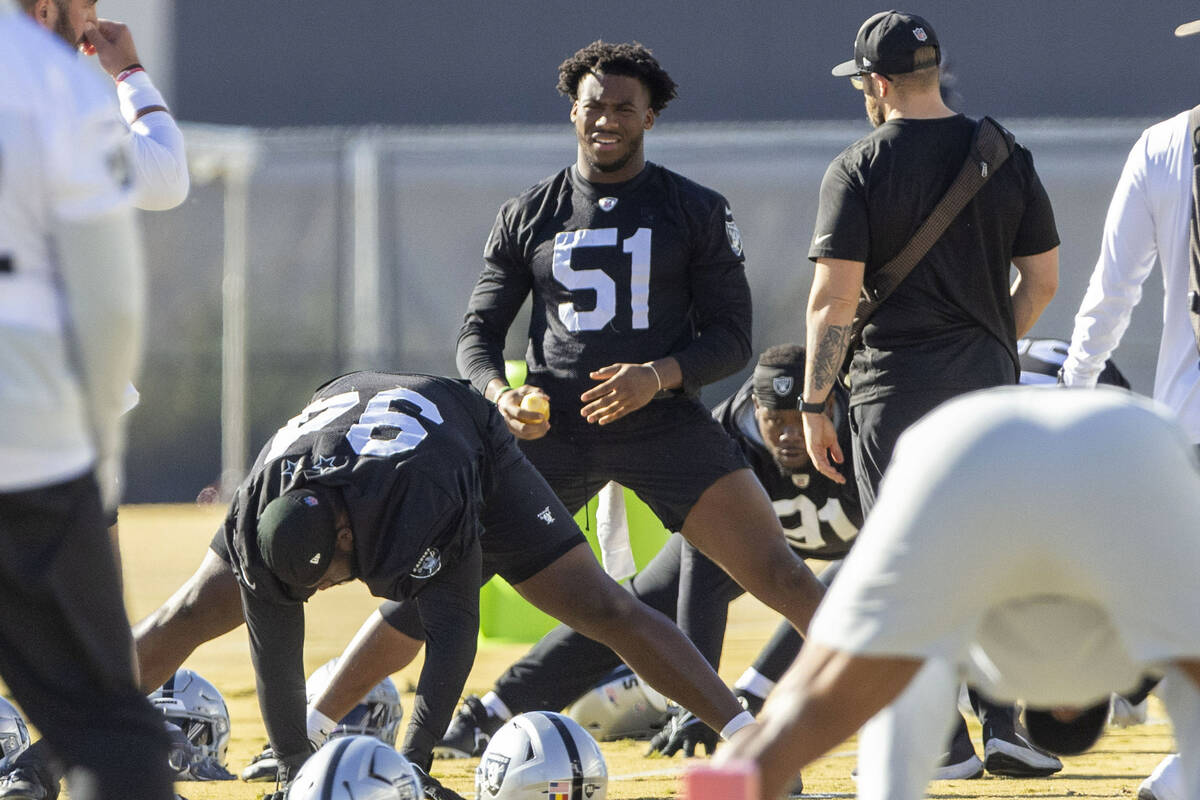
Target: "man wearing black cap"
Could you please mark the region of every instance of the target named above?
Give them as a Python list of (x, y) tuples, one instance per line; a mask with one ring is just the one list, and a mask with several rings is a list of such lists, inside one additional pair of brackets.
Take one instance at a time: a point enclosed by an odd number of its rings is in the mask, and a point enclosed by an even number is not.
[[(1026, 149), (1013, 143), (1011, 156), (994, 172), (868, 321), (849, 369), (854, 474), (865, 514), (869, 514), (897, 438), (905, 428), (943, 401), (967, 391), (1016, 382), (1019, 371), (1016, 339), (1026, 334), (1053, 295), (1057, 284), (1058, 238), (1049, 201)], [(808, 366), (802, 406), (807, 447), (816, 467), (835, 481), (845, 480), (844, 455), (833, 427), (820, 412), (846, 357), (857, 304), (865, 283), (905, 247), (953, 183), (971, 150), (978, 123), (946, 107), (939, 90), (940, 44), (931, 24), (915, 15), (888, 10), (869, 17), (856, 36), (853, 59), (834, 68), (833, 75), (847, 77), (864, 93), (867, 115), (876, 129), (846, 149), (830, 164), (822, 183), (816, 225), (808, 256), (817, 263), (807, 311)], [(1048, 774), (1060, 766), (1047, 759), (1045, 764), (1006, 764), (1037, 756), (1006, 730), (996, 735), (992, 764), (1009, 774)], [(963, 765), (964, 777), (980, 768), (963, 724), (946, 759)], [(1019, 277), (1010, 285), (1009, 274), (1014, 265)], [(1005, 714), (995, 714), (992, 721), (1004, 723)]]
[[(418, 626), (404, 632), (425, 642), (426, 659), (403, 752), (420, 768), (429, 769), (432, 746), (446, 726), (473, 660), (478, 627), (478, 589), (484, 579), (499, 573), (536, 606), (615, 649), (648, 680), (730, 736), (753, 721), (682, 633), (665, 618), (637, 602), (602, 571), (568, 512), (520, 451), (496, 409), (461, 381), (418, 375), (353, 372), (319, 388), (308, 405), (269, 440), (233, 500), (215, 551), (225, 551), (232, 570), (210, 580), (215, 606), (197, 608), (201, 626), (225, 625), (236, 613), (223, 586), (235, 575), (249, 633), (260, 705), (283, 783), (311, 752), (305, 709), (303, 604), (317, 591), (358, 578), (376, 595), (413, 607)], [(427, 779), (426, 796), (453, 799), (453, 794)]]
[[(1182, 431), (1162, 407), (1126, 391), (1104, 388), (1086, 392), (1003, 386), (950, 400), (903, 433), (878, 501), (811, 625), (805, 647), (765, 706), (753, 733), (718, 752), (717, 760), (750, 759), (761, 769), (763, 798), (776, 798), (792, 774), (870, 721), (859, 734), (859, 798), (909, 800), (922, 797), (948, 727), (956, 684), (964, 677), (994, 697), (1026, 700), (1026, 725), (1037, 744), (1067, 755), (1088, 749), (1104, 728), (1110, 691), (1132, 689), (1146, 671), (1169, 675), (1159, 691), (1174, 723), (1184, 798), (1200, 797), (1200, 604), (1200, 588), (1192, 578), (1200, 552), (1200, 463)], [(1134, 603), (1127, 590), (1130, 564), (1147, 565)]]

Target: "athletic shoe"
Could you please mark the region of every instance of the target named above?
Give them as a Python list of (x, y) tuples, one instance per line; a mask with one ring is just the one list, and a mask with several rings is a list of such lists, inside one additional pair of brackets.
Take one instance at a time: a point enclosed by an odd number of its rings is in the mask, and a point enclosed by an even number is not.
[[(980, 778), (984, 772), (984, 764), (975, 753), (970, 741), (965, 737), (955, 737), (951, 751), (943, 755), (935, 772), (931, 779), (936, 781), (947, 780), (967, 780)], [(857, 781), (858, 777), (857, 767), (851, 771), (851, 777)]]
[(451, 722), (443, 738), (433, 749), (434, 758), (468, 758), (481, 756), (492, 735), (503, 725), (503, 721), (490, 713), (476, 695), (468, 695), (455, 717)]
[(273, 750), (268, 742), (263, 748), (242, 771), (240, 775), (242, 780), (248, 782), (276, 782), (278, 778), (278, 763)]
[(52, 787), (48, 786), (39, 774), (34, 770), (24, 767), (17, 767), (8, 773), (0, 777), (0, 800), (54, 800), (58, 797), (59, 789), (57, 783)]
[(1139, 785), (1137, 796), (1138, 800), (1185, 800), (1182, 776), (1178, 761), (1180, 757), (1176, 754), (1172, 754), (1163, 759), (1157, 766), (1150, 776)]
[(931, 780), (959, 780), (980, 778), (984, 772), (984, 764), (973, 751), (967, 758), (960, 760), (952, 760), (950, 754), (944, 755)]
[(1059, 772), (1063, 767), (1062, 762), (1056, 757), (1042, 750), (1031, 743), (1017, 731), (1011, 731), (1002, 736), (995, 736), (985, 742), (984, 766), (988, 772), (994, 775), (1023, 778), (1044, 777)]
[(1123, 728), (1140, 725), (1146, 722), (1148, 714), (1148, 699), (1144, 699), (1139, 703), (1133, 704), (1124, 696), (1114, 693), (1111, 697), (1108, 725)]
[(984, 764), (977, 756), (970, 738), (966, 733), (965, 727), (960, 727), (958, 732), (953, 736), (949, 751), (943, 755), (935, 772), (932, 780), (952, 780), (975, 779), (981, 777), (984, 771)]

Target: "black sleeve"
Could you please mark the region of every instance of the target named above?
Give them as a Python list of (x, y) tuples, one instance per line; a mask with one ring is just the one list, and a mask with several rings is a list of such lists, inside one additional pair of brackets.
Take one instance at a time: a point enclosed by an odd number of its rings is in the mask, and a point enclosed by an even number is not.
[(865, 193), (860, 179), (847, 165), (848, 154), (844, 154), (830, 163), (822, 180), (819, 192), (819, 202), (813, 237), (808, 252), (809, 259), (814, 262), (822, 258), (855, 261), (866, 263), (869, 257), (870, 225)]
[(460, 374), (469, 380), (482, 393), (493, 378), (505, 379), (503, 350), (507, 333), (532, 286), (531, 271), (511, 241), (506, 212), (511, 207), (507, 204), (500, 211), (485, 246), (484, 267), (473, 289), (457, 343), (456, 362)]
[(482, 564), (480, 547), (477, 540), (459, 562), (442, 570), (415, 598), (425, 636), (425, 658), (419, 679), (411, 717), (402, 751), (406, 758), (428, 771), (432, 760), (432, 748), (445, 732), (474, 661), (479, 627), (479, 592)]
[(671, 354), (680, 363), (684, 394), (696, 394), (702, 386), (735, 373), (745, 365), (751, 355), (752, 308), (750, 290), (741, 253), (740, 235), (726, 203), (715, 204), (698, 238), (700, 245), (690, 265), (691, 292), (695, 325), (699, 334), (685, 349)]
[(313, 750), (307, 736), (305, 678), (303, 664), (304, 620), (303, 606), (273, 603), (257, 598), (243, 586), (241, 592), (261, 713), (271, 745), (280, 760), (296, 769)]
[(1017, 146), (1011, 156), (1017, 166), (1021, 167), (1022, 173), (1025, 177), (1025, 208), (1013, 247), (1013, 256), (1021, 256), (1036, 255), (1052, 249), (1060, 244), (1051, 202), (1033, 164), (1033, 156), (1023, 147)]

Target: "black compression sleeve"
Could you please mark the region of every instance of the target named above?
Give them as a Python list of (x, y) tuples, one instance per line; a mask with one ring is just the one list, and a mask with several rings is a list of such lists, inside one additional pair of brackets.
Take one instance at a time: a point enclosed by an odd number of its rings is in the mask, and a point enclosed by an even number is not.
[(402, 753), (414, 763), (427, 769), (432, 761), (432, 748), (445, 732), (474, 660), (479, 626), (479, 592), (482, 564), (480, 548), (477, 541), (459, 563), (446, 567), (415, 597), (426, 637), (425, 659), (419, 679), (410, 722)]

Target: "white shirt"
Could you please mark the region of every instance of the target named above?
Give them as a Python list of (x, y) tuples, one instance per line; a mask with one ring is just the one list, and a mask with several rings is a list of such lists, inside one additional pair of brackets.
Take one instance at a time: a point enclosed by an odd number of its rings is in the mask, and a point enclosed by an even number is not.
[[(124, 141), (127, 135), (113, 106), (111, 92), (58, 38), (40, 28), (10, 0), (0, 0), (0, 255), (6, 262), (0, 274), (0, 443), (0, 491), (24, 489), (73, 478), (89, 470), (98, 455), (97, 441), (112, 441), (109, 431), (96, 431), (96, 402), (80, 377), (72, 335), (73, 320), (68, 310), (71, 290), (61, 268), (56, 236), (63, 228), (107, 217), (129, 206)], [(110, 379), (117, 392), (131, 374)]]
[(1063, 372), (1066, 385), (1092, 385), (1127, 329), (1133, 308), (1141, 298), (1141, 287), (1157, 260), (1161, 264), (1164, 293), (1163, 323), (1153, 396), (1175, 412), (1192, 442), (1200, 444), (1200, 355), (1189, 318), (1188, 287), (1192, 170), (1192, 152), (1186, 111), (1146, 129), (1130, 152), (1112, 198), (1105, 223), (1100, 254), (1076, 318), (1070, 350)]
[(141, 108), (167, 105), (145, 72), (141, 70), (116, 84), (121, 114), (129, 126), (134, 180), (133, 205), (144, 210), (166, 210), (179, 205), (187, 196), (190, 184), (183, 136), (171, 114), (163, 111), (154, 111), (137, 118)]
[[(920, 800), (949, 734), (959, 682), (965, 680), (996, 701), (1024, 700), (1033, 707), (1085, 706), (1134, 687), (1145, 670), (1172, 670), (1175, 659), (1200, 657), (1200, 582), (1195, 581), (1200, 554), (1200, 479), (1195, 450), (1166, 408), (1126, 391), (1104, 387), (1089, 391), (1007, 387), (969, 394), (945, 403), (908, 429), (899, 439), (877, 503), (811, 623), (808, 640), (855, 655), (905, 656), (925, 662), (905, 691), (865, 725), (859, 738), (859, 799)], [(1164, 699), (1183, 753), (1200, 753), (1200, 693), (1191, 681), (1171, 673)]]
[(1083, 705), (1135, 685), (1143, 668), (1181, 656), (1200, 657), (1200, 584), (1194, 579), (1200, 551), (1200, 477), (1193, 448), (1162, 406), (1123, 390), (1102, 387), (1090, 392), (1013, 387), (970, 394), (944, 404), (901, 435), (878, 502), (812, 622), (809, 639), (850, 653), (935, 658), (958, 667), (968, 681), (997, 701), (1024, 699), (1037, 706)]

